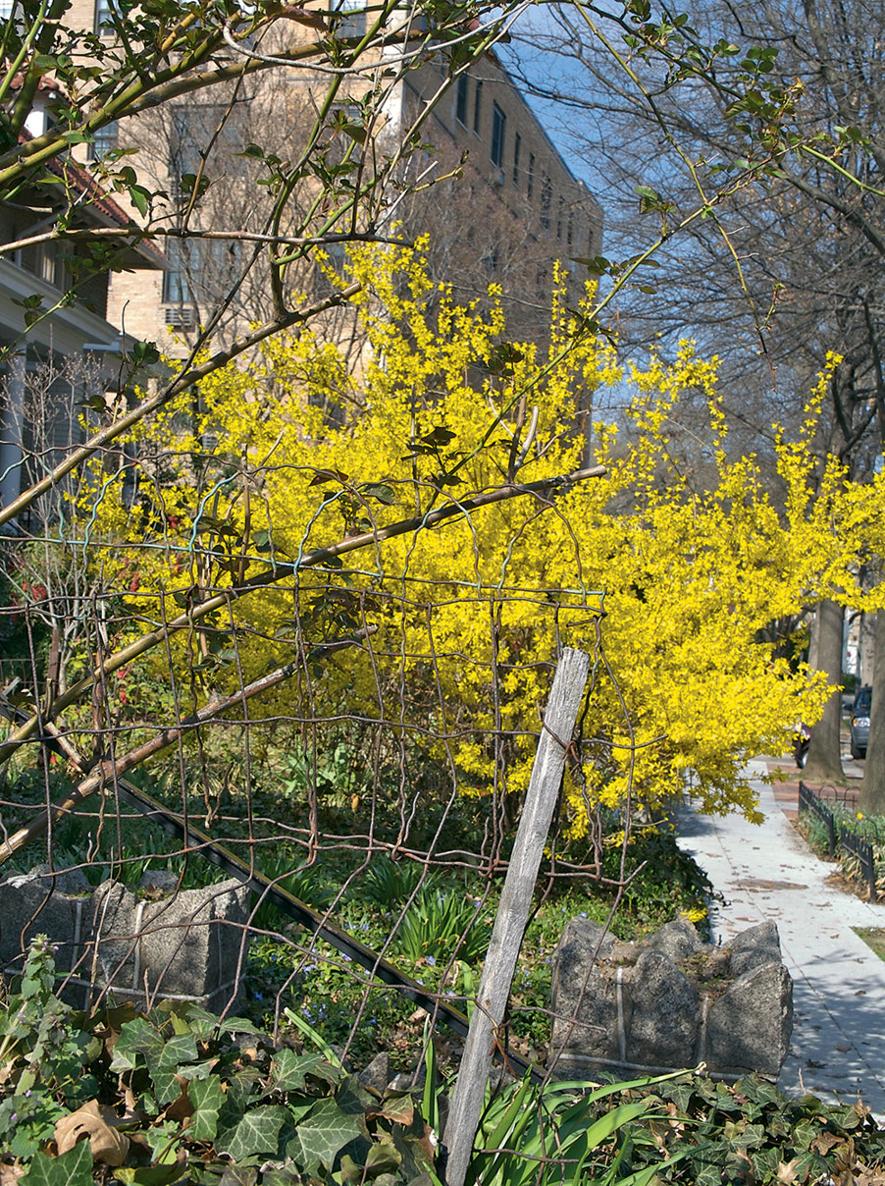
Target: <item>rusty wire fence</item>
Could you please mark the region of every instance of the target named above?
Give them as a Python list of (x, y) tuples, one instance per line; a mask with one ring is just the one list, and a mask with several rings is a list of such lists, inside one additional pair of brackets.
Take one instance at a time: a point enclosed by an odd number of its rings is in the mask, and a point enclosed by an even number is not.
[[(592, 668), (574, 738), (564, 738), (568, 765), (535, 892), (534, 913), (557, 901), (561, 925), (574, 889), (593, 882), (601, 917), (615, 910), (630, 872), (625, 862), (632, 812), (603, 810), (591, 789), (615, 769), (611, 736), (594, 735), (594, 701), (620, 698), (602, 643), (602, 596), (593, 590), (527, 587), (510, 570), (490, 585), (475, 564), (474, 579), (420, 576), (322, 555), (308, 573), (278, 566), (269, 589), (228, 565), (222, 580), (214, 568), (224, 528), (166, 547), (167, 567), (141, 582), (134, 563), (113, 560), (139, 542), (102, 539), (64, 516), (80, 490), (72, 485), (3, 545), (3, 743), (0, 954), (5, 975), (15, 975), (33, 936), (45, 932), (56, 945), (61, 994), (80, 1007), (123, 1001), (149, 1007), (164, 999), (195, 1001), (219, 1013), (245, 1010), (278, 1030), (293, 1007), (357, 1066), (386, 1049), (400, 1066), (414, 1065), (428, 1016), (458, 1038), (475, 993), (533, 762), (556, 659), (566, 644), (589, 652)], [(544, 1060), (549, 1034), (553, 924), (534, 936), (514, 989), (508, 1023), (513, 1058)], [(526, 522), (553, 502), (549, 483), (524, 493)], [(461, 495), (443, 508), (453, 518), (481, 514)]]

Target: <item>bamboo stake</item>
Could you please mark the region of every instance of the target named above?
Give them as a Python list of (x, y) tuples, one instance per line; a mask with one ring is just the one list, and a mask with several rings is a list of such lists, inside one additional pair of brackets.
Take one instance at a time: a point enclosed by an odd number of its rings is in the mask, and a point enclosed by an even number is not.
[(584, 652), (566, 648), (558, 664), (548, 702), (529, 787), (499, 905), (459, 1071), (445, 1133), (447, 1151), (446, 1186), (464, 1186), (483, 1105), (490, 1067), (499, 1038), (516, 964), (531, 908), (531, 901), (563, 777), (566, 753), (571, 741), (589, 671), (589, 658)]

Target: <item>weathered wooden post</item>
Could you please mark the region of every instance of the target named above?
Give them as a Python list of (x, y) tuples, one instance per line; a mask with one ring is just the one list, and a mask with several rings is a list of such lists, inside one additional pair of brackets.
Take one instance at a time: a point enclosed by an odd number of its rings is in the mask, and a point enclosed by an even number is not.
[(463, 1186), (482, 1109), (497, 1032), (503, 1021), (516, 964), (531, 908), (531, 901), (560, 788), (567, 750), (570, 745), (589, 670), (589, 657), (581, 651), (566, 648), (559, 660), (546, 710), (532, 774), (499, 905), (454, 1092), (444, 1138), (448, 1156), (446, 1172), (447, 1186)]

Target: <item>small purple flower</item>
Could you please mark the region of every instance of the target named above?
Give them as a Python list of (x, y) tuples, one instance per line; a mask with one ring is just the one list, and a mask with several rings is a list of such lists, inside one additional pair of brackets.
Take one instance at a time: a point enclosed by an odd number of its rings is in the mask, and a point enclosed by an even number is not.
[(425, 956), (425, 962), (430, 966), (436, 966), (436, 959), (431, 955)]

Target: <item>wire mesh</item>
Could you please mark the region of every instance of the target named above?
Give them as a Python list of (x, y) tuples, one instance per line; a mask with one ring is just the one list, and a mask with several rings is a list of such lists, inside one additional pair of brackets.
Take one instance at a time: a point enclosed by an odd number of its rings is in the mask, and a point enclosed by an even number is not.
[[(3, 925), (5, 970), (14, 971), (30, 936), (53, 924), (53, 900), (76, 903), (76, 934), (52, 936), (67, 947), (63, 988), (81, 1002), (128, 998), (149, 1006), (169, 995), (192, 995), (223, 1011), (244, 1005), (278, 1025), (293, 1002), (359, 1060), (368, 1058), (379, 1029), (408, 1047), (420, 1032), (424, 1017), (396, 984), (384, 984), (322, 938), (322, 925), (336, 926), (423, 985), (429, 998), (464, 1007), (474, 990), (509, 853), (557, 652), (565, 641), (591, 651), (593, 669), (579, 733), (569, 752), (569, 783), (580, 797), (587, 768), (611, 762), (610, 738), (592, 737), (590, 705), (604, 683), (614, 689), (602, 646), (600, 595), (588, 591), (525, 587), (509, 573), (491, 586), (476, 563), (475, 580), (393, 573), (363, 564), (288, 572), (262, 593), (261, 617), (238, 614), (229, 583), (185, 587), (185, 597), (229, 597), (220, 614), (171, 631), (182, 607), (182, 581), (173, 579), (178, 554), (170, 548), (172, 569), (148, 589), (108, 580), (107, 539), (64, 538), (63, 510), (71, 490), (59, 492), (29, 533), (3, 545), (7, 603), (0, 616), (8, 647), (4, 703), (13, 736), (31, 718), (35, 728), (8, 751), (1, 812), (7, 874), (43, 873), (30, 915), (15, 907), (16, 935)], [(591, 826), (579, 842), (570, 838), (565, 804), (551, 836), (537, 900), (590, 876), (615, 900), (625, 873), (603, 848), (613, 823), (584, 792)], [(206, 859), (216, 844), (314, 910), (314, 926), (297, 925), (263, 894), (231, 892), (230, 871)], [(217, 921), (235, 933), (211, 982), (204, 967), (187, 994), (179, 963), (199, 927), (211, 930)], [(512, 1006), (520, 1050), (534, 1052), (531, 1036), (546, 1032), (548, 1004), (533, 984), (533, 1001)], [(162, 640), (145, 657), (114, 667), (114, 657), (134, 631), (156, 631)], [(168, 835), (169, 819), (133, 804), (132, 791), (148, 792), (174, 819), (199, 828), (204, 840)], [(218, 549), (217, 534), (203, 548), (195, 532), (186, 563), (197, 573)], [(534, 689), (529, 720), (511, 704), (523, 685)], [(528, 498), (525, 520), (549, 506), (549, 497)], [(128, 896), (116, 903), (115, 932), (107, 888)], [(549, 635), (550, 647), (538, 657), (535, 634)], [(165, 966), (145, 954), (153, 943), (164, 951)], [(469, 632), (460, 642), (451, 615)]]

